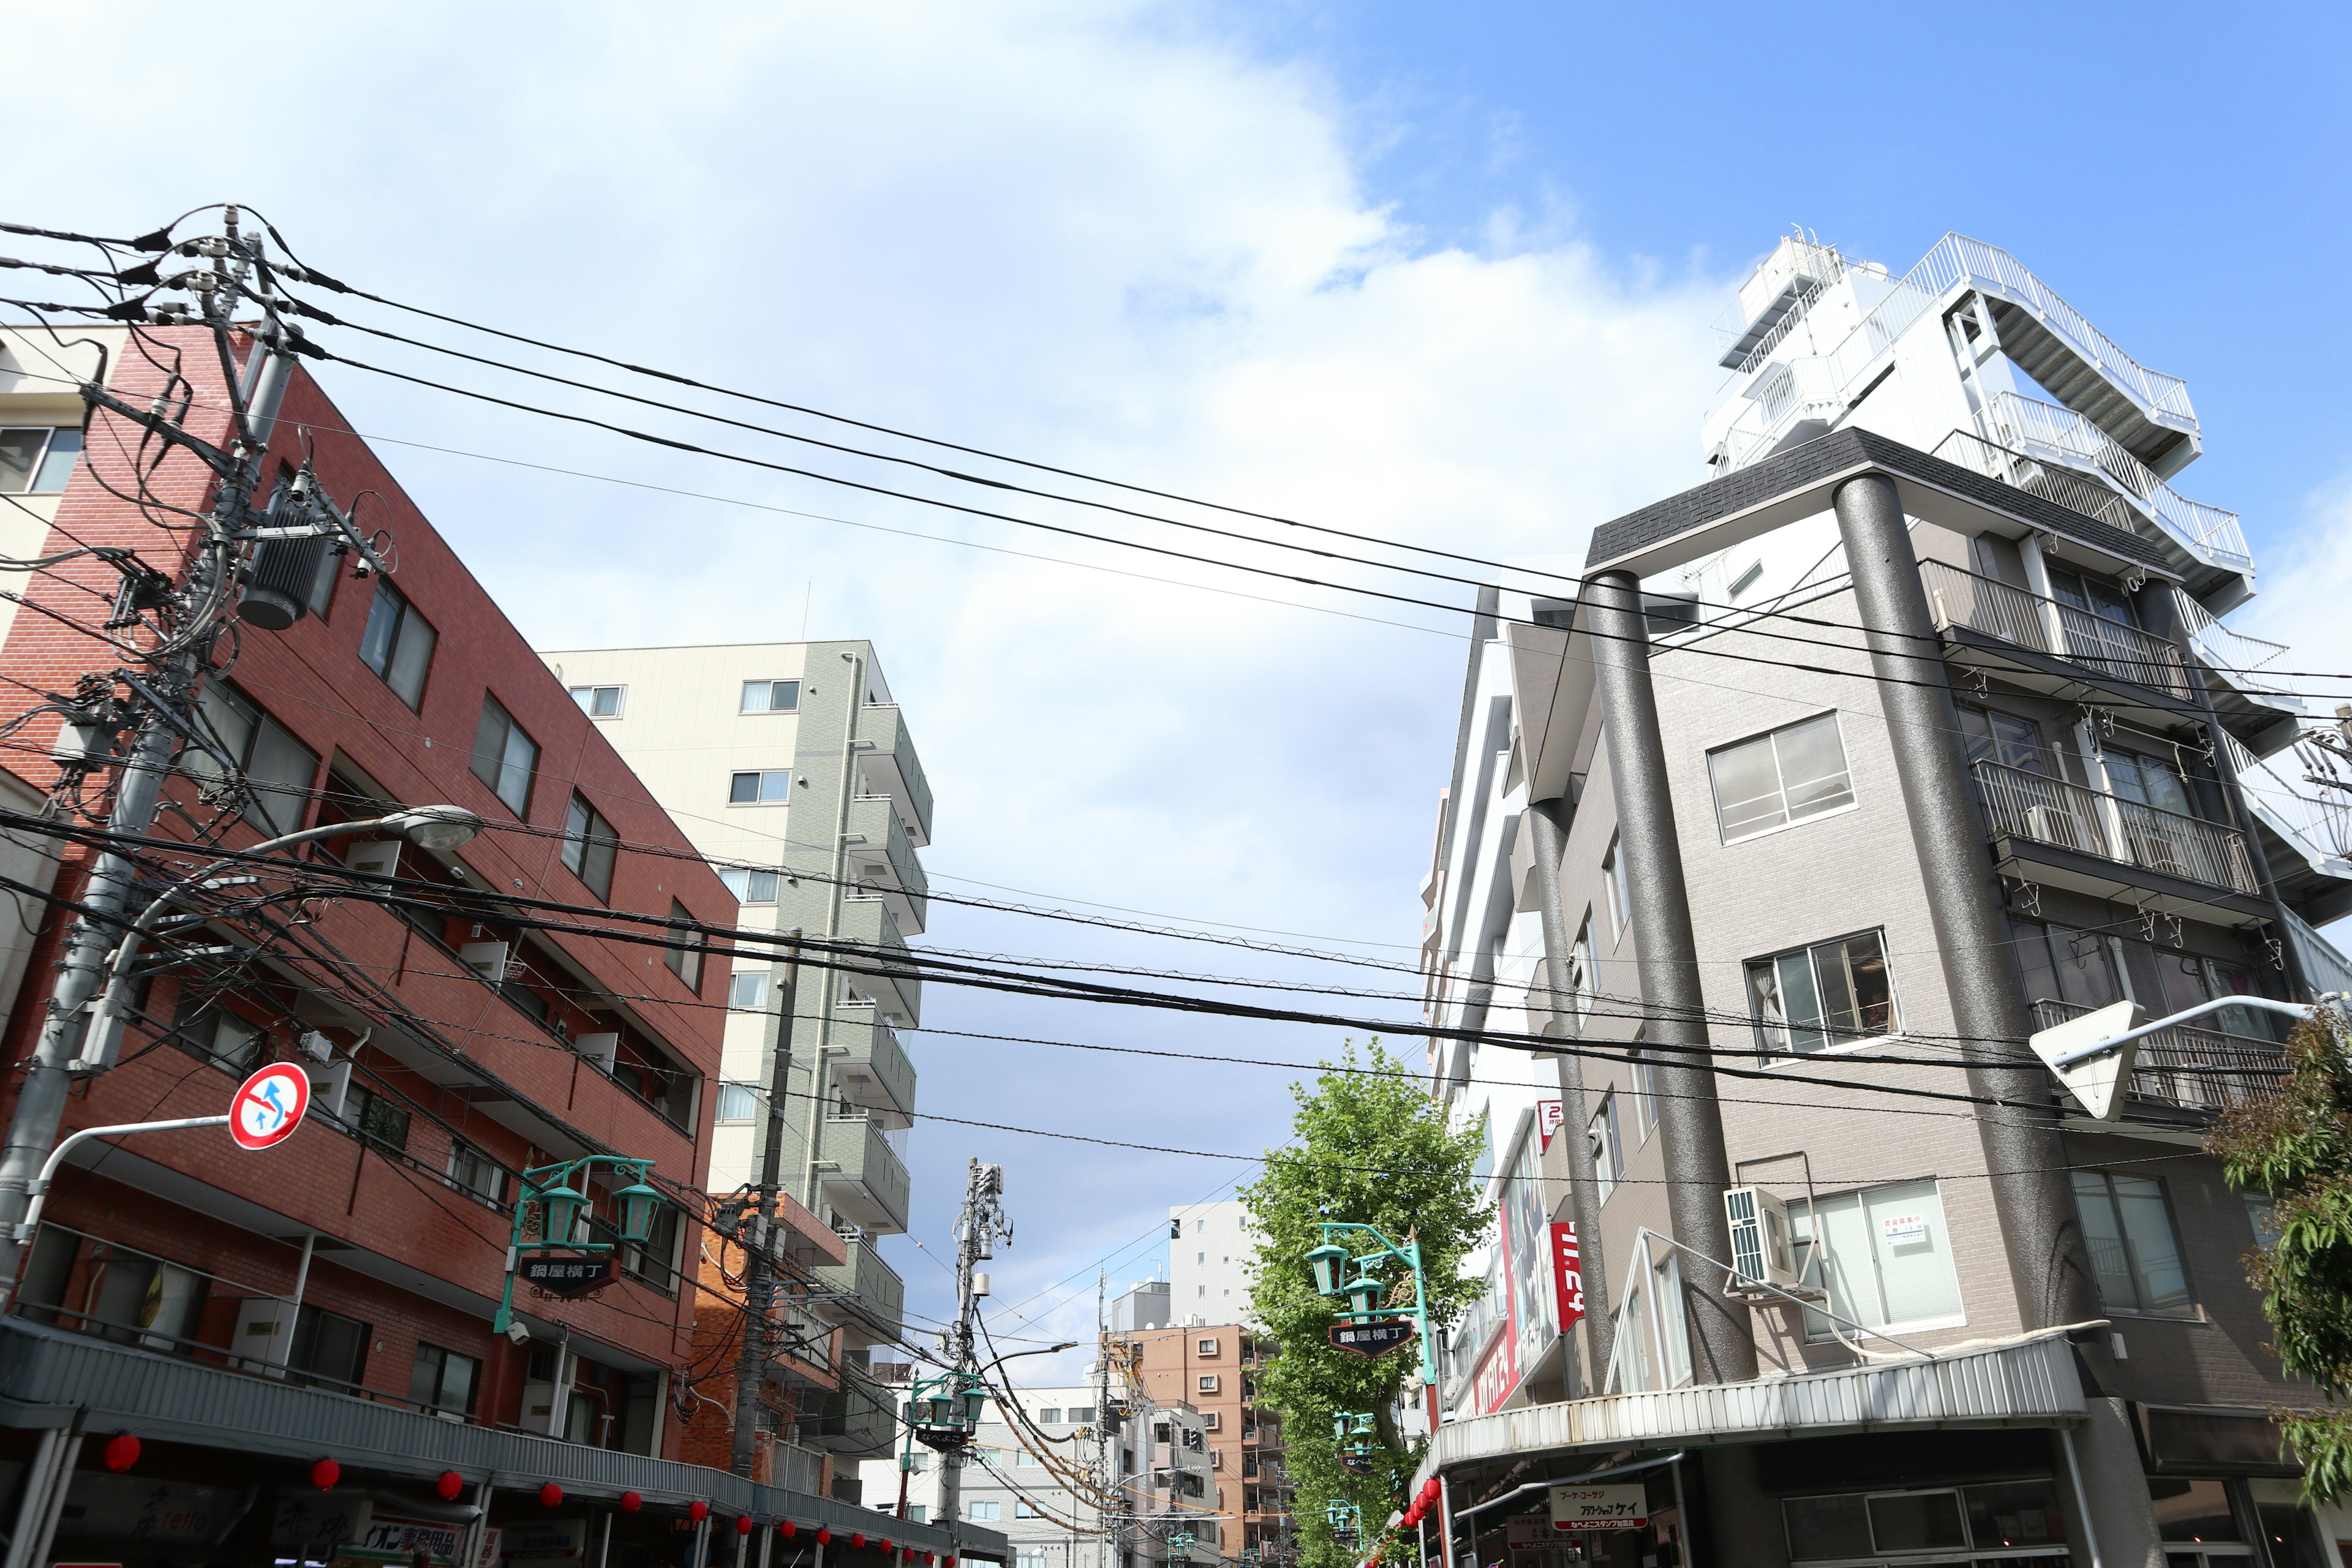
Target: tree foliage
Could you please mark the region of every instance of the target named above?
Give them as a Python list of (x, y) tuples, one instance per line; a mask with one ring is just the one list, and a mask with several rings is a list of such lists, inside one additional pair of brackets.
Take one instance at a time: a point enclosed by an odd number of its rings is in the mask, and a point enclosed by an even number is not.
[[(1412, 1350), (1370, 1362), (1331, 1349), (1325, 1335), (1338, 1303), (1317, 1293), (1306, 1254), (1321, 1241), (1320, 1223), (1348, 1221), (1375, 1226), (1402, 1246), (1409, 1237), (1419, 1243), (1434, 1327), (1450, 1327), (1484, 1289), (1483, 1280), (1462, 1279), (1461, 1259), (1491, 1226), (1474, 1172), (1486, 1147), (1484, 1124), (1449, 1132), (1444, 1107), (1427, 1097), (1420, 1078), (1372, 1040), (1360, 1057), (1352, 1040), (1311, 1087), (1295, 1082), (1294, 1143), (1268, 1154), (1263, 1178), (1241, 1189), (1257, 1232), (1251, 1304), (1282, 1352), (1258, 1374), (1261, 1395), (1281, 1412), (1302, 1568), (1344, 1568), (1367, 1553), (1420, 1459), (1400, 1438), (1391, 1410), (1402, 1396), (1421, 1397), (1419, 1357)], [(1340, 1467), (1332, 1428), (1335, 1415), (1348, 1411), (1377, 1413), (1381, 1438), (1369, 1477), (1357, 1477)], [(1326, 1513), (1334, 1500), (1360, 1508), (1367, 1536), (1352, 1544), (1336, 1541)], [(1409, 1281), (1391, 1300), (1410, 1301)]]
[(2342, 1403), (2352, 1387), (2352, 1068), (2347, 1068), (2346, 1031), (2340, 1019), (2324, 1008), (2318, 1017), (2295, 1026), (2287, 1047), (2288, 1072), (2279, 1095), (2237, 1106), (2219, 1119), (2207, 1142), (2232, 1184), (2266, 1193), (2273, 1199), (2274, 1244), (2247, 1255), (2248, 1278), (2261, 1293), (2273, 1335), (2273, 1347), (2288, 1374), (2313, 1384), (2326, 1404), (2301, 1409), (2274, 1408), (2273, 1415), (2305, 1467), (2305, 1497), (2332, 1503), (2352, 1490), (2352, 1408)]

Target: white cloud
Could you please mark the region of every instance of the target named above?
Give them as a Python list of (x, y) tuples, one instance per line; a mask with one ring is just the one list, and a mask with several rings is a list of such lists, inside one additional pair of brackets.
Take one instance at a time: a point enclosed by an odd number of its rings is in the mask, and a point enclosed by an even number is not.
[[(1485, 555), (1580, 552), (1588, 526), (1692, 480), (1722, 280), (1635, 274), (1576, 240), (1566, 218), (1496, 214), (1490, 251), (1431, 250), (1363, 189), (1342, 106), (1312, 71), (1255, 60), (1147, 6), (608, 7), (594, 26), (551, 28), (550, 15), (444, 5), (372, 14), (252, 10), (241, 32), (283, 75), (214, 89), (174, 50), (115, 47), (185, 26), (165, 7), (26, 16), (26, 58), (106, 61), (14, 82), (15, 216), (123, 233), (221, 195), (254, 200), (318, 266), (381, 292), (801, 402), (1335, 526)], [(815, 635), (873, 637), (939, 789), (938, 870), (1184, 916), (1412, 943), (1431, 811), (1450, 759), (1462, 642), (1193, 590), (386, 447), (395, 470), (534, 637), (547, 645), (796, 637), (810, 582)], [(1454, 631), (1460, 618), (1122, 552), (568, 430), (331, 369), (325, 377), (361, 429), (925, 531)], [(1285, 1075), (1013, 1052), (933, 1037), (918, 1046), (930, 1108), (1155, 1144), (1249, 1150), (1281, 1135)], [(919, 1232), (940, 1239), (967, 1145), (1009, 1161), (1027, 1238), (1126, 1237), (1231, 1169), (925, 1124), (916, 1133)], [(1328, 1036), (1015, 1006), (936, 988), (926, 1021), (939, 1026), (1295, 1058), (1330, 1049)], [(941, 910), (935, 940), (1021, 951), (1121, 952), (1190, 969), (1233, 971), (1246, 954), (1133, 944)], [(1226, 542), (981, 490), (975, 502), (1212, 554), (1244, 553)], [(1001, 1300), (1069, 1270), (1069, 1248), (1043, 1245), (999, 1262)], [(695, 439), (787, 462), (812, 455), (750, 434), (703, 430)], [(971, 500), (940, 479), (824, 459), (877, 482)], [(394, 348), (326, 334), (360, 357), (425, 367)], [(491, 374), (439, 362), (430, 374), (510, 394)], [(936, 1272), (908, 1256), (916, 1299), (938, 1307)], [(1369, 582), (1370, 573), (1288, 559), (1286, 570)], [(1460, 603), (1465, 588), (1389, 579), (1401, 591)]]

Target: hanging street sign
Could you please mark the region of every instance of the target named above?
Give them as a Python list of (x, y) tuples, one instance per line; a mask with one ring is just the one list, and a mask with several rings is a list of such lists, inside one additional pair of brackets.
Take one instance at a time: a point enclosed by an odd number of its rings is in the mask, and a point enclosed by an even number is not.
[(264, 1151), (284, 1141), (301, 1123), (310, 1100), (310, 1085), (305, 1071), (291, 1064), (281, 1063), (264, 1067), (248, 1077), (236, 1091), (232, 1102), (228, 1127), (236, 1144), (248, 1151)]
[(1326, 1334), (1331, 1347), (1369, 1360), (1384, 1356), (1417, 1341), (1419, 1331), (1417, 1325), (1408, 1319), (1381, 1319), (1361, 1322), (1328, 1324)]
[(1370, 1456), (1343, 1452), (1338, 1456), (1338, 1462), (1343, 1469), (1360, 1477), (1371, 1475), (1372, 1468)]
[(519, 1263), (519, 1278), (551, 1296), (568, 1298), (585, 1295), (611, 1284), (614, 1277), (614, 1264), (611, 1255), (597, 1257), (538, 1256), (525, 1258)]

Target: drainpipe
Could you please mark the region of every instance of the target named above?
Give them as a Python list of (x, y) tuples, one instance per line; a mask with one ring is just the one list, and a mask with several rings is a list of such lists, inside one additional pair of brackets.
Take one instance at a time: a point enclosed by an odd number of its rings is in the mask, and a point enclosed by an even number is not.
[[(1580, 1269), (1587, 1306), (1584, 1324), (1588, 1358), (1597, 1378), (1613, 1359), (1615, 1322), (1611, 1315), (1609, 1285), (1600, 1230), (1600, 1205), (1596, 1164), (1588, 1135), (1589, 1122), (1581, 1057), (1565, 1053), (1555, 1058), (1564, 1112), (1559, 1135), (1566, 1137), (1571, 1206), (1576, 1219)], [(1572, 947), (1559, 886), (1559, 871), (1574, 807), (1563, 798), (1534, 802), (1528, 807), (1551, 1014), (1569, 1037), (1578, 1033), (1561, 987)], [(1580, 1378), (1572, 1356), (1563, 1356), (1569, 1398), (1580, 1397)]]
[[(1654, 693), (1639, 582), (1632, 573), (1617, 569), (1591, 578), (1587, 601), (1593, 614), (1593, 657), (1617, 808), (1620, 867), (1627, 880), (1645, 1012), (1644, 1050), (1653, 1060), (1667, 1180), (1668, 1212), (1675, 1237), (1713, 1258), (1731, 1256), (1723, 1194), (1731, 1184), (1679, 841)], [(1700, 1382), (1732, 1383), (1756, 1379), (1758, 1367), (1749, 1308), (1724, 1292), (1721, 1281), (1703, 1277), (1684, 1279), (1687, 1322), (1696, 1331), (1694, 1371)]]

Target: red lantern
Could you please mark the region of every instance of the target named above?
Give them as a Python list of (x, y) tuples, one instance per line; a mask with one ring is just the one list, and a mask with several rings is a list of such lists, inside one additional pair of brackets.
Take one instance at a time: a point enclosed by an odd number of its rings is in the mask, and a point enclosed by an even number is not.
[(951, 1554), (943, 1559), (942, 1568), (956, 1568), (957, 1559)]
[(889, 1541), (885, 1540), (879, 1542), (878, 1550), (886, 1555), (892, 1553), (894, 1550), (893, 1545)]
[(114, 1436), (106, 1442), (102, 1450), (104, 1465), (110, 1471), (121, 1471), (128, 1468), (137, 1461), (142, 1448), (141, 1439), (128, 1433)]
[(816, 1542), (820, 1546), (829, 1544), (833, 1538), (829, 1527), (820, 1527), (816, 1532)]
[(563, 1499), (562, 1489), (557, 1483), (551, 1481), (542, 1485), (539, 1491), (539, 1497), (543, 1505), (551, 1509), (559, 1506)]
[(748, 1536), (754, 1528), (754, 1522), (749, 1515), (738, 1516), (735, 1528), (739, 1536)]
[(698, 1523), (706, 1519), (709, 1511), (709, 1504), (705, 1501), (698, 1500), (690, 1503), (688, 1510), (689, 1518)]
[(633, 1490), (624, 1492), (619, 1500), (619, 1505), (624, 1511), (634, 1513), (641, 1509), (643, 1500), (641, 1495)]
[(863, 1549), (866, 1543), (866, 1539), (862, 1531), (853, 1532), (850, 1544), (853, 1549)]
[(927, 1568), (930, 1568), (934, 1561), (934, 1556), (932, 1552), (926, 1552), (923, 1555), (923, 1562)]
[(780, 1535), (788, 1540), (796, 1537), (798, 1528), (796, 1522), (788, 1518), (780, 1521), (777, 1528)]
[(317, 1489), (325, 1490), (332, 1489), (340, 1479), (340, 1464), (332, 1458), (323, 1458), (314, 1463), (309, 1473), (311, 1483)]
[(439, 1497), (446, 1500), (454, 1500), (463, 1489), (463, 1479), (457, 1471), (444, 1471), (436, 1479), (436, 1489)]

